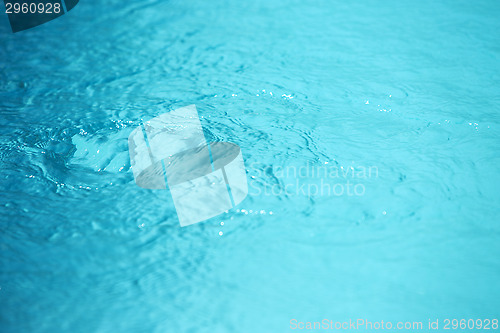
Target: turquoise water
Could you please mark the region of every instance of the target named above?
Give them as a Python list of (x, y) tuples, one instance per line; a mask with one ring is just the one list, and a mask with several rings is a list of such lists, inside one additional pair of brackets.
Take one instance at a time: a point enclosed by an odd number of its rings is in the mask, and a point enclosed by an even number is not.
[[(0, 15), (0, 331), (8, 332), (290, 332), (290, 320), (307, 321), (331, 320), (416, 321), (500, 317), (500, 179), (499, 172), (500, 116), (500, 2), (496, 1), (203, 1), (81, 1), (70, 13), (36, 28), (12, 35), (6, 15)], [(242, 148), (251, 193), (237, 208), (208, 221), (181, 228), (169, 191), (145, 190), (136, 185), (130, 167), (127, 137), (143, 121), (188, 104), (196, 104), (208, 140), (234, 142)], [(322, 181), (345, 186), (348, 180), (357, 186), (357, 194), (317, 192)], [(336, 174), (350, 168), (372, 170), (371, 174)]]

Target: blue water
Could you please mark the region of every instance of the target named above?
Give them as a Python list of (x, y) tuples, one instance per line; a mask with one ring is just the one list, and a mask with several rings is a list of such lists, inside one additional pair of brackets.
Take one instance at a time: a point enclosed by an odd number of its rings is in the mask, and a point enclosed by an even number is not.
[[(70, 12), (52, 22), (12, 35), (5, 13), (0, 15), (0, 332), (289, 332), (291, 318), (302, 322), (323, 320), (422, 321), (452, 319), (500, 318), (500, 153), (500, 1), (393, 1), (261, 1), (82, 1)], [(230, 141), (242, 147), (251, 193), (237, 208), (208, 221), (181, 228), (169, 191), (145, 190), (135, 184), (130, 164), (127, 137), (141, 122), (189, 104), (196, 104), (208, 141)], [(363, 195), (316, 195), (314, 186), (325, 180), (344, 184), (350, 177), (286, 173), (282, 171), (373, 167), (371, 176), (351, 178)], [(306, 183), (310, 192), (296, 190)]]

